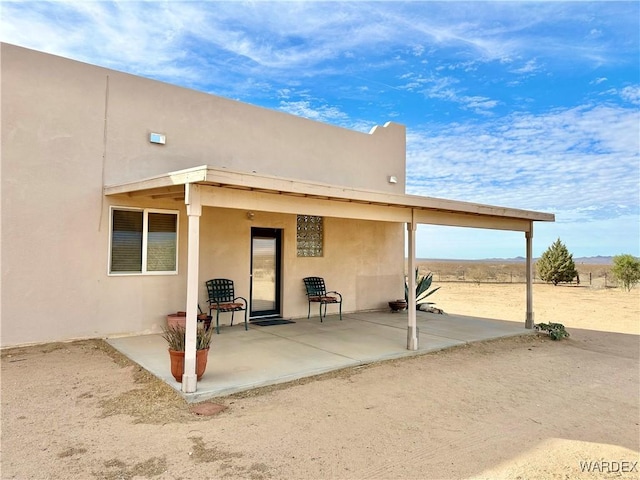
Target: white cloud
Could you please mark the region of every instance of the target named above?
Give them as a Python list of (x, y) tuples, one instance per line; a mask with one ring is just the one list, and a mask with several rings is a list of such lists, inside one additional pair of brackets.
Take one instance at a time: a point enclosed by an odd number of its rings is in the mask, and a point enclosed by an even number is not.
[(594, 38), (598, 38), (602, 37), (603, 33), (601, 30), (597, 29), (591, 29), (589, 33), (589, 37)]
[(421, 57), (424, 54), (425, 48), (423, 45), (415, 45), (412, 49), (412, 53), (417, 57)]
[(460, 102), (465, 104), (465, 108), (474, 110), (475, 112), (480, 114), (485, 113), (489, 110), (495, 108), (499, 102), (485, 97), (477, 96), (463, 96), (459, 98)]
[(454, 10), (444, 3), (431, 2), (387, 3), (334, 2), (330, 4), (311, 2), (127, 2), (58, 1), (46, 2), (3, 3), (2, 36), (4, 41), (143, 75), (161, 75), (167, 69), (164, 79), (179, 78), (185, 73), (193, 83), (204, 83), (213, 71), (223, 76), (222, 84), (229, 74), (286, 78), (288, 73), (304, 71), (306, 75), (340, 71), (327, 63), (343, 59), (353, 60), (351, 67), (362, 71), (383, 66), (357, 62), (375, 53), (381, 58), (386, 56), (389, 64), (402, 64), (404, 60), (398, 52), (405, 49), (412, 56), (431, 57), (434, 53), (459, 50), (449, 63), (468, 72), (477, 68), (478, 64), (520, 58), (525, 64), (516, 71), (529, 74), (538, 70), (538, 56), (551, 55), (561, 61), (573, 62), (580, 58), (601, 62), (613, 62), (619, 56), (612, 36), (625, 40), (637, 33), (637, 26), (624, 6), (615, 5), (597, 13), (604, 19), (616, 18), (618, 30), (607, 32), (610, 47), (573, 44), (567, 41), (561, 29), (548, 36), (531, 36), (535, 28), (575, 22), (575, 18), (584, 16), (584, 8), (578, 4), (546, 2), (523, 4), (459, 3)]
[(324, 105), (313, 106), (311, 101), (307, 100), (301, 100), (297, 101), (282, 101), (280, 104), (280, 109), (288, 113), (299, 116), (318, 121), (335, 123), (344, 122), (348, 119), (347, 115), (336, 107)]
[(568, 221), (590, 221), (601, 218), (640, 213), (638, 183), (640, 176), (639, 140), (640, 115), (636, 109), (586, 106), (578, 108), (557, 110), (543, 114), (515, 114), (483, 124), (475, 122), (428, 126), (418, 131), (408, 131), (407, 159), (408, 191), (416, 194), (563, 213)]
[(620, 92), (620, 96), (625, 100), (636, 105), (640, 105), (640, 86), (636, 85), (637, 86), (628, 86), (623, 88)]
[(522, 66), (518, 68), (513, 69), (512, 72), (518, 74), (531, 74), (537, 72), (541, 69), (536, 59), (530, 59)]

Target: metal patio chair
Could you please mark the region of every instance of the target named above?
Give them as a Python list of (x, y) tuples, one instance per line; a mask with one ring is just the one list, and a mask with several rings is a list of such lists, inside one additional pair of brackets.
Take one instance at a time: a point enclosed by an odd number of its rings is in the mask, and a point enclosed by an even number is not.
[[(323, 317), (326, 317), (327, 309), (328, 304), (339, 304), (339, 316), (341, 321), (342, 319), (341, 311), (342, 305), (342, 295), (336, 291), (327, 291), (325, 285), (324, 279), (321, 277), (306, 277), (303, 279), (306, 289), (306, 293), (308, 301), (308, 318), (310, 318), (311, 303), (319, 303), (320, 317), (321, 322), (323, 321)], [(324, 314), (323, 316), (322, 308), (324, 304)]]
[(212, 316), (212, 311), (216, 310), (216, 333), (219, 334), (219, 313), (230, 312), (232, 313), (230, 326), (233, 326), (234, 316), (236, 311), (244, 311), (244, 316), (245, 330), (248, 330), (247, 306), (248, 304), (246, 298), (239, 296), (235, 296), (234, 289), (234, 281), (227, 279), (213, 279), (206, 281), (208, 295), (209, 315)]

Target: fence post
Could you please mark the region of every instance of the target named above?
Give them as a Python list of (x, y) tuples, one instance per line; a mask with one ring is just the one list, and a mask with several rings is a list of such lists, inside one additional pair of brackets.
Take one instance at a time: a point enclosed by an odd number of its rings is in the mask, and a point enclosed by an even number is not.
[(592, 283), (592, 274), (593, 273), (589, 272), (589, 284), (591, 287)]

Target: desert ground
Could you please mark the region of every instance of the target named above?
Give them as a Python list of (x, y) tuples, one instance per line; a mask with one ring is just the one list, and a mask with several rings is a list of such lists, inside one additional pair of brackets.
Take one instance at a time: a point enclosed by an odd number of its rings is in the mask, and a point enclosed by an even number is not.
[[(226, 409), (215, 415), (199, 416), (174, 391), (122, 357), (101, 340), (50, 344), (2, 351), (1, 383), (1, 479), (236, 479), (444, 479), (457, 478), (562, 479), (639, 478), (640, 442), (640, 288), (627, 293), (619, 289), (535, 284), (534, 293), (535, 321), (563, 323), (572, 337), (558, 342), (541, 335), (530, 335), (473, 344), (401, 360), (393, 360), (213, 400)], [(526, 288), (521, 284), (444, 283), (432, 299), (446, 312), (523, 322)]]

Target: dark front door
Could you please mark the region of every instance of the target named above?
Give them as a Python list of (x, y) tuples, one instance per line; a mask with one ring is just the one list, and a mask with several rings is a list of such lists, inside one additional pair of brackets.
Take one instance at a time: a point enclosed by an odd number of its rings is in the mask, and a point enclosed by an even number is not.
[(252, 228), (251, 233), (251, 303), (250, 315), (251, 319), (280, 316), (280, 297), (281, 243), (281, 229)]

